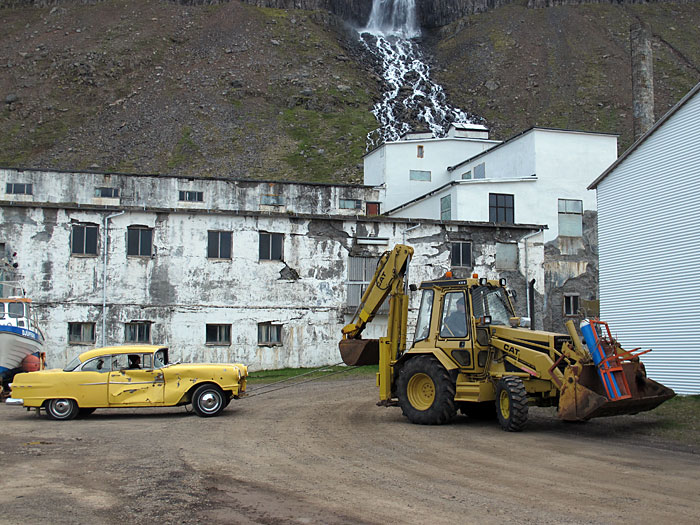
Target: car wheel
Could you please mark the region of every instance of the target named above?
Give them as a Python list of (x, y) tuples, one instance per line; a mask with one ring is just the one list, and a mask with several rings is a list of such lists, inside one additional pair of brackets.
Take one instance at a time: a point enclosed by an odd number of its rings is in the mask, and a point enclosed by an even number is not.
[(216, 416), (225, 408), (226, 404), (225, 396), (221, 389), (216, 385), (210, 384), (205, 384), (197, 388), (194, 392), (192, 398), (192, 402), (193, 408), (196, 414), (201, 417), (211, 417)]
[(79, 408), (75, 400), (69, 399), (51, 399), (46, 402), (45, 406), (48, 417), (55, 420), (70, 420), (78, 416)]

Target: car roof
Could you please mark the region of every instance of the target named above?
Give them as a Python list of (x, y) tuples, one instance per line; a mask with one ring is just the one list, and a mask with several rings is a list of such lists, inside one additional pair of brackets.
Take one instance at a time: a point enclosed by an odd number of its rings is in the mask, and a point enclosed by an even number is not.
[(158, 350), (161, 349), (167, 350), (167, 347), (156, 345), (120, 345), (122, 346), (117, 346), (96, 348), (82, 353), (79, 357), (81, 362), (83, 362), (94, 357), (106, 355), (123, 354), (148, 353), (153, 353)]

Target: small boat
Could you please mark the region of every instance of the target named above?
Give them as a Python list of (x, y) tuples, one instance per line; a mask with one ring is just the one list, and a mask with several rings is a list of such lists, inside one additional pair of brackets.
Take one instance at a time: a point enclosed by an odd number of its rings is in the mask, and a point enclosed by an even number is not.
[(32, 306), (32, 300), (27, 298), (22, 284), (17, 281), (0, 281), (0, 378), (3, 386), (10, 381), (14, 374), (25, 369), (35, 369), (42, 366), (43, 358), (44, 336), (37, 323)]

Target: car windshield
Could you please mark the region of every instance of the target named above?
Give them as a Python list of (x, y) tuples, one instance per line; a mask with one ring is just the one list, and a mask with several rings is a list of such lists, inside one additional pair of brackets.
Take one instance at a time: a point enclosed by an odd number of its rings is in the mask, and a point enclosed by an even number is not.
[(473, 315), (477, 318), (487, 316), (491, 316), (491, 323), (497, 325), (509, 325), (510, 317), (514, 316), (508, 299), (503, 288), (494, 288), (486, 286), (481, 286), (472, 290)]
[(64, 367), (63, 371), (69, 372), (74, 370), (79, 366), (81, 362), (79, 356), (77, 356), (72, 360)]

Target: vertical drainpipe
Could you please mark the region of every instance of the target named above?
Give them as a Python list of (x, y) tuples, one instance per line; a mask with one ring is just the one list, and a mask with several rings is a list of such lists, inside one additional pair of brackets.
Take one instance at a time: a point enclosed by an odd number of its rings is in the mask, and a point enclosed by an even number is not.
[[(528, 311), (528, 316), (531, 320), (531, 329), (535, 330), (534, 323), (534, 300), (531, 301), (530, 283), (528, 280), (528, 271), (529, 267), (528, 254), (528, 240), (531, 238), (543, 232), (543, 227), (534, 232), (526, 235), (520, 239), (524, 244), (525, 257), (524, 258), (524, 268), (526, 284), (526, 300)], [(534, 294), (534, 285), (532, 294)]]
[(108, 238), (107, 233), (108, 224), (109, 220), (125, 213), (123, 210), (114, 214), (109, 215), (104, 218), (103, 233), (103, 274), (102, 278), (103, 282), (103, 294), (102, 317), (102, 323), (101, 346), (105, 347), (106, 317), (106, 284), (107, 278), (106, 274), (107, 268), (107, 242)]

